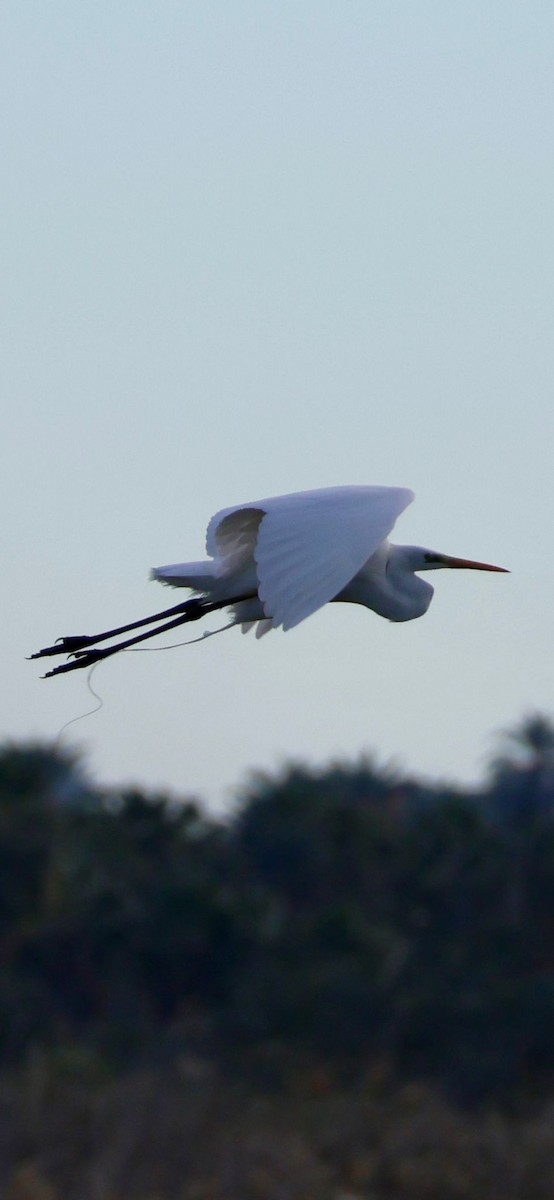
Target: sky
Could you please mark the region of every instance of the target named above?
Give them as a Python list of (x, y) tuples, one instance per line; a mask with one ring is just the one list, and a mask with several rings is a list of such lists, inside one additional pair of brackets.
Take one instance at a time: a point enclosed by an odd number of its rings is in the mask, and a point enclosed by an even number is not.
[(81, 748), (97, 781), (196, 796), (217, 809), (230, 804), (252, 771), (276, 772), (294, 760), (316, 766), (369, 754), (420, 776), (478, 782), (495, 750), (497, 735), (534, 710), (552, 714), (552, 615), (554, 548), (552, 523), (553, 393), (554, 8), (545, 0), (417, 0), (94, 0), (6, 0), (0, 9), (1, 303), (3, 650), (0, 734), (8, 739), (56, 739), (63, 725), (92, 706), (84, 672), (41, 681), (42, 665), (24, 657), (61, 635), (88, 633), (145, 615), (182, 598), (147, 580), (150, 566), (203, 557), (206, 521), (219, 508), (275, 494), (343, 484), (383, 484), (412, 487), (417, 499), (399, 520), (394, 540), (503, 565), (511, 574), (435, 573), (435, 599), (424, 619), (396, 626), (356, 606), (328, 606), (295, 629), (256, 641), (234, 630), (189, 648), (119, 656), (97, 667), (92, 681), (104, 708), (61, 734), (62, 744)]

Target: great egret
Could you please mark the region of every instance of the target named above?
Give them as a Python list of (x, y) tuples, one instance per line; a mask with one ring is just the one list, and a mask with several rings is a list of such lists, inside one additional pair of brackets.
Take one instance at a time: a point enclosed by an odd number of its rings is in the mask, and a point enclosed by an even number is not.
[[(48, 673), (53, 675), (86, 666), (166, 630), (226, 607), (232, 609), (231, 625), (239, 624), (245, 632), (255, 625), (258, 638), (273, 628), (291, 629), (329, 601), (341, 601), (359, 604), (396, 623), (420, 617), (428, 610), (434, 588), (417, 573), (447, 567), (502, 572), (506, 569), (417, 547), (391, 545), (387, 539), (397, 518), (415, 497), (409, 489), (377, 486), (349, 486), (294, 493), (219, 510), (208, 523), (206, 546), (209, 560), (163, 566), (152, 570), (151, 577), (165, 584), (191, 589), (197, 595), (170, 609), (92, 637), (67, 637), (31, 656), (37, 658), (65, 652), (74, 659)], [(165, 622), (154, 629), (101, 650), (89, 650), (89, 646), (157, 621)]]

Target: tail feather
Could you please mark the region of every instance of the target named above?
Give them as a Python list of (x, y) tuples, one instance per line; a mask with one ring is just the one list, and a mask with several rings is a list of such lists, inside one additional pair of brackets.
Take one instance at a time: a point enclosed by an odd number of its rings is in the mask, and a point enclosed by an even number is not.
[(208, 592), (215, 582), (214, 563), (209, 561), (174, 564), (153, 568), (150, 573), (150, 578), (170, 586), (179, 587), (186, 587), (198, 592)]
[(271, 619), (261, 618), (263, 619), (248, 621), (244, 621), (240, 622), (241, 633), (246, 634), (255, 628), (255, 633), (256, 639), (259, 639), (272, 630), (273, 626)]

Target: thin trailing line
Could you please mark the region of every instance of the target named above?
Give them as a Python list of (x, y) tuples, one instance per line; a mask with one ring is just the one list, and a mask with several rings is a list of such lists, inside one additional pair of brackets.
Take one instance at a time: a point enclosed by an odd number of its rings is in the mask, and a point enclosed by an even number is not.
[(198, 637), (181, 642), (168, 645), (152, 647), (140, 647), (130, 648), (124, 653), (129, 653), (158, 652), (172, 649), (200, 642), (208, 638), (233, 627), (236, 623), (234, 620), (224, 626), (212, 631), (206, 631)]
[(62, 726), (57, 735), (56, 742), (58, 746), (63, 736), (68, 727), (96, 713), (104, 706), (104, 702), (102, 698), (94, 689), (92, 685), (91, 680), (93, 674), (99, 664), (97, 663), (90, 668), (86, 678), (86, 684), (89, 692), (97, 702), (94, 707), (79, 715), (70, 719)]
[[(70, 726), (100, 711), (104, 705), (103, 699), (94, 689), (91, 682), (92, 675), (101, 662), (96, 662), (90, 669), (86, 678), (87, 689), (97, 702), (93, 708), (69, 720), (62, 726), (57, 735), (55, 744), (59, 745), (63, 735)], [(206, 631), (198, 637), (181, 642), (168, 645), (152, 647), (137, 647), (127, 649), (124, 653), (160, 652), (200, 642), (206, 639), (234, 626), (236, 622), (232, 621), (224, 626), (212, 631)]]

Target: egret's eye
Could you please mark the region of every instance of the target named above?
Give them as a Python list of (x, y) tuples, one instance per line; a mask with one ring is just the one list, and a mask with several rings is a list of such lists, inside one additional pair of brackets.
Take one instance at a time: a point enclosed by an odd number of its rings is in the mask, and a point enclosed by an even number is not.
[(437, 563), (441, 562), (441, 558), (438, 554), (430, 552), (424, 553), (424, 558), (425, 562), (430, 563)]

